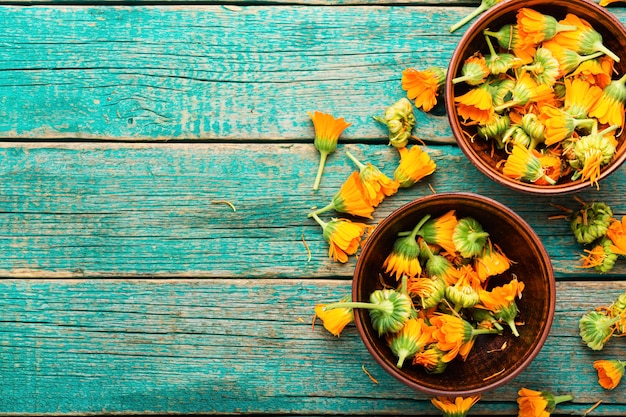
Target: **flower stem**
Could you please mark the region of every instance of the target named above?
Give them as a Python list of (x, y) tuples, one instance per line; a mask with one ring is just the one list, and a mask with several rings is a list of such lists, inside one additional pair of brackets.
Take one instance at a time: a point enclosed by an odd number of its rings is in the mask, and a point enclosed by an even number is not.
[(496, 334), (500, 332), (498, 329), (493, 329), (481, 328), (475, 329), (477, 328), (473, 328), (471, 334), (472, 338), (473, 337), (483, 334)]
[(334, 209), (334, 202), (331, 202), (326, 206), (322, 208), (316, 210), (308, 214), (307, 217), (311, 218), (317, 215), (331, 210)]
[(318, 190), (320, 182), (327, 156), (328, 156), (328, 152), (322, 151), (320, 151), (320, 159), (317, 173), (313, 187), (313, 190)]
[(308, 217), (312, 217), (322, 228), (323, 229), (327, 226), (327, 222), (325, 222), (319, 218), (316, 212), (312, 212)]
[(575, 398), (571, 395), (559, 395), (557, 396), (553, 396), (553, 398), (555, 405), (556, 405), (560, 403), (573, 400)]
[(467, 80), (472, 77), (469, 75), (464, 75), (452, 79), (452, 83), (455, 84), (466, 81)]
[(507, 323), (511, 330), (514, 336), (519, 337), (519, 333), (516, 327), (515, 323), (513, 319), (509, 320), (508, 319)]
[(510, 107), (512, 107), (516, 105), (521, 103), (521, 100), (512, 100), (508, 102), (494, 108), (494, 110), (497, 114), (498, 113)]
[(365, 165), (358, 160), (348, 151), (345, 152), (345, 153), (352, 161), (357, 167), (360, 171), (361, 170), (366, 167), (365, 166)]
[(497, 54), (490, 39), (490, 36), (487, 36), (485, 33), (485, 38), (490, 52), (491, 56), (497, 56)]
[(620, 58), (614, 53), (605, 46), (601, 41), (598, 41), (593, 44), (595, 50), (603, 52), (610, 57), (616, 62), (620, 62)]
[(379, 310), (388, 314), (393, 313), (393, 303), (376, 304), (365, 302), (355, 302), (347, 301), (345, 302), (337, 302), (328, 304), (324, 307), (324, 311), (339, 308), (358, 308), (374, 310)]
[(476, 8), (476, 9), (464, 18), (460, 20), (455, 24), (451, 26), (449, 30), (450, 32), (451, 33), (457, 30), (473, 19), (473, 18), (477, 16), (488, 9), (489, 7), (488, 5), (483, 2)]

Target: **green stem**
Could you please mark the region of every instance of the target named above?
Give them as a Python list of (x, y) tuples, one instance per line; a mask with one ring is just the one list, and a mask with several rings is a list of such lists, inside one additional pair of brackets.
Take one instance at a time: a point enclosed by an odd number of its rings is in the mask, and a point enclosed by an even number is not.
[(320, 151), (320, 160), (317, 173), (313, 187), (313, 190), (318, 190), (326, 159), (328, 155), (328, 152)]
[(477, 16), (488, 9), (490, 7), (483, 2), (471, 13), (464, 18), (460, 20), (455, 24), (451, 26), (449, 30), (450, 32), (451, 33), (457, 30), (473, 19), (473, 18)]
[(485, 32), (484, 31), (486, 41), (490, 52), (491, 56), (497, 56), (497, 54), (494, 48), (490, 39), (490, 36), (487, 36)]
[(511, 329), (511, 330), (514, 335), (514, 336), (519, 337), (519, 333), (516, 327), (515, 323), (513, 319), (507, 321), (507, 323)]
[(311, 217), (323, 228), (321, 229), (325, 229), (327, 225), (327, 222), (325, 222), (319, 218), (317, 214), (314, 212), (313, 212), (307, 217)]
[(560, 403), (573, 400), (575, 398), (571, 395), (559, 395), (557, 396), (553, 396), (553, 398), (555, 405), (556, 405)]
[(455, 84), (466, 81), (467, 80), (472, 77), (469, 75), (464, 75), (452, 79), (452, 83)]
[(556, 27), (556, 32), (570, 31), (574, 31), (578, 29), (576, 26), (572, 25), (565, 25), (557, 22)]
[(398, 360), (396, 366), (398, 368), (402, 368), (403, 363), (407, 356), (408, 351), (405, 350), (407, 349), (401, 350), (403, 351), (398, 352)]
[(325, 311), (338, 308), (358, 308), (374, 310), (379, 310), (388, 314), (393, 313), (393, 305), (390, 303), (380, 304), (376, 304), (364, 302), (354, 302), (348, 301), (346, 302), (338, 302), (327, 304), (324, 308)]
[(601, 41), (596, 41), (593, 45), (593, 46), (596, 51), (600, 51), (603, 52), (610, 57), (616, 62), (620, 62), (620, 58), (614, 53), (607, 48)]
[(598, 133), (598, 135), (603, 136), (606, 134), (611, 132), (619, 128), (619, 126), (617, 125), (612, 125), (606, 128), (602, 131)]
[(490, 329), (484, 328), (474, 329), (476, 328), (472, 329), (471, 336), (473, 337), (484, 334), (495, 334), (499, 333), (499, 330), (495, 329)]
[(334, 201), (322, 208), (316, 210), (308, 214), (307, 217), (311, 218), (317, 215), (331, 210), (334, 209)]
[(498, 113), (510, 107), (512, 107), (523, 102), (520, 100), (512, 100), (508, 102), (494, 108), (494, 110), (497, 114)]
[(360, 171), (361, 170), (365, 168), (365, 165), (363, 164), (358, 160), (348, 151), (345, 151), (346, 154), (352, 161), (357, 167)]
[(594, 124), (597, 121), (594, 119), (575, 119), (574, 117), (574, 124), (575, 128), (579, 127), (588, 128), (592, 128)]
[(597, 58), (598, 57), (604, 55), (604, 52), (600, 51), (599, 51), (592, 54), (583, 56), (580, 56), (579, 63), (579, 64), (585, 61)]

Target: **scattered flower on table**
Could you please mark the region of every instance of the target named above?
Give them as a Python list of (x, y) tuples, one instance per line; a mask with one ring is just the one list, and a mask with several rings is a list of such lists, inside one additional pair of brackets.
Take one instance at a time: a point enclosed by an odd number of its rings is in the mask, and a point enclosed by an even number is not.
[(481, 395), (474, 395), (476, 396), (449, 398), (451, 397), (437, 397), (431, 399), (431, 403), (442, 412), (442, 417), (465, 417), (470, 409), (480, 400)]
[(594, 361), (593, 365), (598, 374), (598, 382), (605, 390), (612, 390), (618, 386), (625, 372), (625, 367), (622, 361), (614, 359), (605, 359), (603, 360), (598, 360)]
[[(317, 304), (314, 309), (316, 317), (322, 320), (324, 328), (334, 335), (338, 337), (345, 327), (354, 320), (354, 316), (352, 308), (336, 308), (328, 310), (325, 310), (325, 304)], [(342, 302), (350, 300), (350, 296), (346, 296), (341, 299)]]
[(402, 73), (402, 88), (407, 92), (407, 96), (410, 100), (414, 100), (414, 103), (417, 108), (421, 108), (425, 112), (430, 112), (437, 104), (437, 98), (442, 92), (444, 87), (446, 75), (446, 70), (440, 67), (432, 66), (424, 70), (420, 70), (413, 68), (407, 68)]
[(550, 392), (544, 391), (537, 391), (525, 388), (521, 388), (518, 392), (519, 417), (548, 417), (555, 409), (558, 404), (564, 402), (573, 400), (573, 395), (555, 395)]
[(320, 160), (316, 177), (313, 188), (313, 190), (318, 190), (325, 163), (328, 156), (336, 150), (339, 137), (348, 126), (352, 125), (341, 118), (336, 118), (329, 114), (317, 111), (308, 114), (314, 123), (315, 135), (314, 145), (320, 154)]
[(580, 335), (584, 343), (592, 350), (602, 350), (606, 344), (613, 335), (623, 336), (626, 335), (626, 293), (622, 293), (610, 306), (600, 306), (593, 310), (582, 315), (579, 324)]
[(400, 156), (400, 162), (394, 173), (394, 178), (398, 183), (400, 188), (407, 188), (412, 186), (427, 176), (431, 175), (436, 170), (436, 164), (424, 150), (418, 145), (414, 145), (409, 148), (398, 148)]
[(346, 154), (359, 169), (359, 178), (363, 187), (363, 192), (365, 200), (373, 207), (377, 207), (385, 198), (394, 194), (398, 191), (399, 186), (398, 182), (386, 176), (380, 169), (368, 162), (364, 164), (354, 157), (350, 152), (346, 151)]
[(320, 214), (332, 210), (338, 212), (371, 219), (375, 208), (366, 198), (364, 188), (360, 178), (358, 171), (353, 171), (343, 184), (338, 192), (334, 196), (329, 204), (309, 214), (309, 218), (314, 214)]
[(374, 116), (374, 120), (378, 121), (386, 125), (389, 131), (389, 145), (390, 145), (396, 148), (401, 148), (406, 147), (416, 122), (411, 102), (404, 97), (393, 105), (387, 108), (384, 114), (384, 117)]
[(354, 255), (359, 248), (362, 239), (368, 228), (368, 225), (358, 222), (353, 222), (347, 219), (333, 219), (328, 222), (325, 222), (319, 218), (317, 214), (312, 213), (312, 217), (316, 220), (323, 230), (323, 237), (329, 245), (329, 256), (335, 260), (342, 263), (347, 263), (349, 255)]

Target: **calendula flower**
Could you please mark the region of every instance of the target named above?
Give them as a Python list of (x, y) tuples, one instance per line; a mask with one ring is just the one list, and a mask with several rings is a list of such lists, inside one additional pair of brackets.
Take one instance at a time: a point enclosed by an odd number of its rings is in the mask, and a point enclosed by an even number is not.
[(591, 133), (574, 141), (572, 149), (574, 158), (568, 160), (569, 164), (578, 171), (572, 177), (573, 180), (580, 178), (584, 181), (589, 180), (591, 184), (598, 186), (598, 180), (600, 173), (602, 167), (610, 162), (616, 151), (617, 142), (612, 133), (618, 126), (611, 126), (597, 133), (597, 123), (592, 129)]
[(466, 121), (471, 121), (480, 124), (487, 124), (493, 121), (495, 117), (495, 112), (493, 104), (492, 97), (487, 84), (484, 84), (476, 88), (472, 89), (466, 93), (458, 97), (455, 97), (455, 103), (457, 103), (457, 113)]
[(579, 323), (579, 329), (580, 335), (584, 343), (592, 350), (602, 350), (605, 344), (615, 331), (614, 325), (618, 322), (619, 317), (610, 317), (598, 311), (591, 311), (582, 316)]
[(369, 202), (366, 198), (364, 189), (358, 171), (353, 171), (347, 179), (342, 185), (340, 189), (334, 196), (332, 200), (328, 205), (309, 214), (309, 218), (314, 214), (319, 214), (330, 210), (334, 210), (341, 213), (345, 213), (361, 217), (373, 218), (372, 214), (375, 208)]
[(348, 151), (346, 151), (346, 155), (350, 158), (357, 167), (359, 171), (359, 178), (363, 186), (365, 200), (371, 206), (376, 207), (383, 201), (385, 197), (390, 196), (396, 193), (399, 186), (398, 182), (387, 177), (380, 169), (368, 162), (364, 164), (357, 159)]
[(459, 316), (448, 314), (437, 314), (430, 319), (431, 326), (436, 328), (433, 333), (433, 337), (437, 342), (437, 348), (447, 353), (440, 359), (444, 362), (449, 362), (458, 356), (465, 360), (475, 342), (475, 338), (479, 335), (484, 334), (494, 334), (499, 332), (497, 330), (487, 329), (474, 329), (471, 324)]
[(527, 8), (520, 8), (517, 14), (517, 22), (520, 35), (527, 44), (531, 46), (537, 45), (545, 40), (551, 40), (558, 32), (567, 31), (573, 31), (578, 28), (573, 25), (559, 23), (553, 16), (543, 14), (533, 9)]
[(605, 273), (611, 270), (617, 260), (618, 256), (612, 249), (612, 242), (607, 237), (603, 237), (590, 249), (584, 249), (586, 255), (582, 256), (582, 268), (594, 268), (601, 273)]
[(445, 296), (452, 304), (456, 312), (458, 312), (463, 308), (469, 308), (473, 307), (480, 302), (480, 297), (477, 289), (473, 285), (469, 275), (465, 274), (453, 285), (448, 286), (445, 290)]
[(622, 255), (626, 255), (626, 216), (623, 216), (621, 221), (616, 219), (612, 219), (610, 224), (606, 232), (606, 236), (612, 242), (611, 249), (614, 253)]
[(466, 217), (459, 220), (453, 232), (452, 239), (456, 248), (463, 257), (468, 258), (474, 257), (482, 252), (489, 237), (489, 233), (485, 232), (479, 222), (470, 217)]
[(329, 257), (342, 263), (347, 263), (349, 255), (355, 254), (359, 247), (362, 238), (368, 225), (362, 223), (352, 222), (346, 219), (333, 219), (329, 222), (325, 222), (319, 218), (316, 214), (311, 215), (323, 229), (323, 236), (329, 245)]
[(374, 290), (370, 296), (370, 302), (349, 302), (351, 301), (333, 303), (326, 305), (323, 309), (327, 311), (338, 308), (357, 308), (368, 309), (373, 326), (380, 335), (388, 333), (395, 333), (399, 331), (409, 319), (413, 310), (413, 305), (409, 296), (402, 292), (390, 289)]
[(606, 47), (603, 43), (602, 35), (594, 29), (587, 21), (569, 12), (564, 19), (558, 23), (568, 26), (574, 26), (576, 30), (564, 31), (558, 32), (553, 38), (555, 42), (561, 44), (564, 48), (572, 50), (580, 54), (586, 55), (598, 52), (602, 52), (611, 57), (614, 61), (619, 62), (620, 58)]
[(549, 184), (554, 184), (555, 182), (551, 177), (547, 176), (536, 151), (531, 151), (531, 150), (519, 145), (514, 145), (511, 153), (504, 164), (503, 170), (503, 174), (508, 177), (518, 180), (534, 183), (543, 177)]
[(455, 228), (458, 222), (455, 210), (449, 210), (449, 211), (438, 217), (429, 220), (419, 229), (418, 234), (420, 236), (426, 241), (426, 243), (438, 245), (451, 254), (456, 253), (456, 247), (452, 238)]
[(442, 412), (442, 417), (465, 417), (472, 406), (478, 402), (480, 398), (480, 395), (474, 395), (476, 396), (451, 398), (443, 397), (431, 398), (432, 404)]
[(398, 359), (396, 366), (401, 368), (405, 360), (413, 357), (416, 353), (424, 348), (427, 344), (431, 343), (433, 330), (422, 318), (410, 318), (404, 325), (399, 332), (393, 335), (390, 342), (390, 347), (392, 351)]
[(490, 71), (483, 56), (479, 54), (477, 54), (466, 59), (461, 68), (462, 76), (456, 77), (451, 80), (453, 84), (464, 82), (469, 85), (476, 86), (482, 84), (490, 74)]
[(518, 391), (518, 395), (519, 417), (548, 417), (555, 409), (557, 405), (563, 402), (573, 400), (573, 395), (562, 395), (556, 396), (549, 392), (543, 391), (537, 391), (525, 388), (523, 388)]
[(560, 74), (560, 69), (559, 62), (549, 49), (540, 47), (536, 50), (534, 58), (532, 62), (522, 67), (522, 69), (529, 72), (538, 84), (546, 84), (550, 86), (554, 85)]
[(594, 59), (604, 55), (604, 52), (598, 52), (588, 55), (581, 55), (578, 53), (564, 47), (553, 40), (542, 43), (542, 48), (548, 49), (557, 60), (559, 64), (559, 73), (558, 78), (568, 75), (578, 68), (580, 64), (588, 60)]
[(485, 56), (485, 63), (490, 73), (494, 75), (504, 74), (511, 69), (516, 68), (522, 65), (522, 60), (514, 55), (509, 53), (498, 53), (494, 48), (490, 36), (485, 36), (486, 41), (491, 55)]
[(389, 131), (389, 144), (394, 147), (399, 148), (406, 146), (416, 122), (412, 105), (406, 98), (402, 98), (398, 102), (387, 108), (383, 117), (373, 116), (374, 119), (386, 125)]
[(422, 351), (415, 354), (413, 360), (413, 364), (422, 366), (428, 373), (433, 374), (439, 374), (443, 373), (447, 366), (447, 362), (442, 361), (444, 356), (445, 356), (445, 352), (436, 347), (436, 344), (432, 344)]
[(570, 227), (578, 243), (586, 244), (591, 243), (597, 239), (606, 235), (608, 229), (613, 217), (613, 212), (610, 206), (602, 202), (592, 202), (590, 203), (583, 203), (581, 207), (577, 210), (572, 212), (570, 216)]
[(539, 144), (545, 142), (545, 126), (535, 113), (527, 113), (522, 116), (521, 125), (522, 129), (528, 134), (531, 140), (528, 148), (531, 150), (535, 149)]
[(515, 145), (528, 149), (531, 143), (531, 139), (529, 135), (524, 130), (522, 127), (516, 124), (511, 126), (505, 133), (502, 138), (502, 142), (506, 145), (508, 144), (516, 146)]
[(313, 113), (308, 113), (314, 124), (315, 134), (314, 145), (320, 154), (320, 160), (316, 177), (313, 189), (317, 190), (320, 183), (323, 170), (327, 156), (336, 150), (338, 139), (345, 129), (351, 125), (342, 118), (336, 119), (332, 115), (316, 111)]
[(400, 162), (394, 173), (394, 180), (398, 183), (400, 188), (408, 188), (434, 172), (436, 168), (436, 164), (427, 153), (423, 151), (419, 145), (413, 145), (410, 149), (404, 148), (398, 148), (400, 155)]
[(556, 183), (560, 179), (561, 175), (561, 171), (562, 161), (558, 156), (547, 153), (538, 154), (538, 158), (542, 167), (544, 174), (545, 175), (533, 183), (539, 185), (551, 185)]
[(429, 309), (437, 306), (444, 296), (447, 285), (446, 281), (442, 277), (417, 277), (409, 278), (407, 284), (407, 291), (411, 296), (420, 300), (420, 306), (424, 309)]
[(487, 245), (481, 254), (474, 259), (474, 269), (480, 281), (484, 282), (489, 277), (501, 274), (510, 268), (511, 260), (503, 253), (499, 247), (490, 245)]
[(611, 83), (614, 70), (614, 62), (609, 56), (601, 56), (601, 57), (584, 61), (569, 75), (586, 81), (603, 89)]
[(477, 129), (477, 133), (482, 137), (486, 139), (491, 139), (495, 141), (499, 149), (502, 149), (504, 147), (504, 143), (502, 139), (508, 130), (510, 126), (510, 117), (505, 114), (501, 115), (497, 114), (496, 115), (492, 122), (487, 124), (478, 126)]
[(407, 97), (414, 101), (416, 107), (428, 113), (437, 103), (437, 98), (441, 92), (445, 83), (446, 71), (440, 67), (432, 66), (422, 71), (412, 68), (405, 69), (402, 73), (402, 86), (403, 90), (407, 91)]
[(581, 119), (576, 118), (565, 110), (552, 106), (543, 106), (541, 109), (541, 119), (545, 127), (545, 146), (551, 146), (565, 139), (570, 138), (576, 129), (591, 129), (597, 120), (591, 118)]
[(397, 280), (405, 276), (409, 278), (417, 276), (423, 271), (419, 261), (420, 247), (416, 239), (417, 234), (422, 225), (427, 221), (430, 216), (428, 215), (422, 219), (408, 235), (396, 239), (392, 250), (383, 263), (383, 268), (385, 268), (385, 272), (395, 276)]
[(486, 309), (492, 312), (495, 318), (504, 322), (510, 327), (513, 334), (517, 337), (519, 334), (515, 324), (515, 318), (519, 311), (515, 301), (516, 298), (521, 298), (523, 290), (525, 286), (523, 282), (519, 282), (516, 278), (508, 283), (494, 288), (490, 291), (483, 290), (479, 292), (481, 305)]
[(535, 53), (535, 47), (526, 43), (521, 35), (517, 25), (508, 24), (503, 26), (496, 32), (488, 30), (484, 30), (483, 33), (496, 39), (500, 47), (501, 47), (507, 50), (513, 51), (514, 55), (520, 59), (523, 64), (531, 62)]
[(552, 87), (546, 84), (538, 84), (529, 73), (525, 72), (517, 78), (515, 86), (511, 92), (512, 96), (511, 100), (494, 108), (494, 111), (498, 113), (513, 106), (523, 106), (531, 102), (538, 102), (549, 101), (553, 99), (554, 93)]
[(577, 78), (566, 78), (564, 82), (565, 89), (565, 93), (563, 106), (563, 110), (576, 119), (586, 119), (591, 108), (602, 93), (602, 89), (597, 86), (591, 84), (587, 81)]
[(596, 101), (590, 110), (589, 115), (598, 119), (600, 123), (622, 127), (624, 126), (624, 104), (626, 101), (626, 74), (621, 79), (617, 80), (611, 81), (609, 85), (605, 87), (601, 96)]
[(480, 5), (469, 14), (450, 27), (449, 31), (451, 33), (457, 30), (466, 24), (477, 16), (489, 9), (502, 1), (503, 0), (482, 0)]
[[(354, 317), (352, 308), (338, 308), (327, 310), (325, 310), (326, 304), (317, 304), (314, 309), (316, 317), (320, 318), (322, 321), (325, 329), (335, 336), (339, 337), (343, 329), (354, 320)], [(346, 296), (340, 300), (344, 302), (349, 300), (351, 296)]]
[(448, 277), (452, 272), (454, 268), (450, 261), (444, 256), (438, 254), (434, 254), (427, 243), (422, 240), (420, 245), (421, 249), (421, 254), (426, 255), (425, 270), (428, 276), (432, 277), (436, 276), (444, 278)]
[(615, 388), (620, 382), (625, 372), (625, 368), (624, 363), (619, 360), (597, 360), (592, 363), (598, 374), (598, 382), (604, 389), (611, 390)]

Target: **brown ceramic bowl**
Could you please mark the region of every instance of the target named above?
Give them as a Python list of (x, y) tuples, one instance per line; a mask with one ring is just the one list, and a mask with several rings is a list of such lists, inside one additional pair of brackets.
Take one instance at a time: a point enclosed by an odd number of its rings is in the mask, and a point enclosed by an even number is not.
[(442, 374), (429, 374), (420, 366), (412, 364), (408, 359), (400, 369), (396, 367), (397, 359), (385, 341), (372, 326), (368, 310), (355, 309), (355, 324), (366, 347), (375, 360), (391, 375), (410, 387), (431, 395), (442, 396), (468, 396), (491, 390), (512, 380), (532, 362), (546, 341), (553, 319), (555, 304), (555, 281), (550, 260), (537, 235), (521, 217), (503, 205), (491, 199), (470, 193), (442, 193), (421, 198), (403, 206), (381, 221), (366, 242), (358, 259), (353, 279), (352, 294), (353, 301), (369, 301), (370, 293), (385, 286), (398, 287), (395, 278), (385, 275), (382, 267), (385, 259), (391, 250), (399, 232), (411, 230), (425, 214), (435, 217), (454, 209), (458, 218), (469, 216), (477, 220), (490, 235), (491, 241), (500, 246), (502, 250), (514, 263), (509, 270), (498, 276), (491, 277), (489, 287), (502, 285), (510, 281), (514, 275), (525, 284), (522, 298), (516, 301), (520, 312), (515, 321), (525, 324), (518, 326), (520, 336), (516, 338), (506, 326), (502, 335), (479, 335), (465, 362), (458, 358), (450, 362)]
[[(561, 178), (557, 184), (545, 186), (528, 183), (505, 177), (497, 165), (507, 158), (505, 151), (496, 151), (492, 156), (492, 146), (490, 142), (477, 137), (473, 141), (468, 138), (476, 136), (476, 127), (464, 126), (461, 119), (457, 113), (454, 98), (462, 95), (468, 91), (468, 86), (464, 83), (453, 84), (452, 79), (460, 75), (464, 61), (478, 51), (482, 51), (483, 55), (489, 55), (483, 32), (486, 28), (497, 32), (504, 24), (515, 23), (518, 9), (525, 7), (550, 15), (561, 21), (568, 12), (587, 20), (602, 36), (604, 44), (621, 58), (615, 66), (618, 75), (626, 74), (626, 30), (622, 24), (610, 11), (588, 0), (505, 0), (481, 15), (469, 28), (462, 37), (450, 60), (445, 89), (446, 109), (453, 134), (459, 146), (470, 161), (485, 175), (496, 182), (516, 190), (534, 194), (546, 195), (572, 193), (591, 186), (590, 182), (566, 178)], [(602, 169), (599, 182), (619, 168), (626, 158), (626, 130), (618, 130), (619, 145), (611, 162)], [(494, 39), (494, 46), (498, 46)]]

